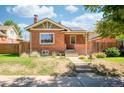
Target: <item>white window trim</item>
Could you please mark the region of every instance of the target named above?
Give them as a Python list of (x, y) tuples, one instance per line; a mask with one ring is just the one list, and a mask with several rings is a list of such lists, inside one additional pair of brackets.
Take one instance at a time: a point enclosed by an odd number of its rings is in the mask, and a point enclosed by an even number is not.
[(75, 45), (72, 43), (71, 42), (71, 37), (75, 37), (75, 43), (76, 45), (76, 35), (70, 35), (70, 44), (73, 45)]
[[(55, 44), (55, 33), (40, 33), (39, 40), (40, 45), (50, 45)], [(53, 43), (42, 43), (41, 40), (41, 35), (43, 34), (53, 34)]]

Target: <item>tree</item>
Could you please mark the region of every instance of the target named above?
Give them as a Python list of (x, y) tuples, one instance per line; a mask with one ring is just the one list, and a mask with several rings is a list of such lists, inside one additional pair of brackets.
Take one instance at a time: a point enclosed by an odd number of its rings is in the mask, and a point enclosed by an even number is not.
[[(96, 5), (98, 6), (92, 5), (94, 6), (85, 6), (85, 9), (89, 11), (94, 13), (98, 12), (102, 12), (103, 14), (103, 18), (99, 21), (97, 22), (96, 27), (96, 32), (97, 32), (99, 33), (101, 37), (110, 37), (114, 38), (119, 37), (119, 36), (124, 34), (124, 6), (120, 5), (119, 6), (115, 5), (101, 5), (103, 6)], [(121, 37), (122, 39), (122, 36)]]
[(9, 26), (14, 26), (16, 30), (19, 37), (22, 38), (22, 30), (21, 32), (20, 27), (16, 24), (18, 23), (16, 23), (12, 20), (6, 20), (4, 23), (4, 25)]

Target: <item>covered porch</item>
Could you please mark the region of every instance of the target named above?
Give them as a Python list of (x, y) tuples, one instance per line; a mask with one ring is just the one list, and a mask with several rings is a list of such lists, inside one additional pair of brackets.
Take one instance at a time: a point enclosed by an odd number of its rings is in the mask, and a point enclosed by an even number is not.
[(86, 49), (90, 48), (89, 44), (88, 46), (88, 33), (84, 32), (80, 32), (76, 31), (74, 32), (69, 32), (65, 34), (65, 38), (66, 50), (70, 50), (74, 51), (79, 54), (83, 54), (86, 55), (90, 52)]

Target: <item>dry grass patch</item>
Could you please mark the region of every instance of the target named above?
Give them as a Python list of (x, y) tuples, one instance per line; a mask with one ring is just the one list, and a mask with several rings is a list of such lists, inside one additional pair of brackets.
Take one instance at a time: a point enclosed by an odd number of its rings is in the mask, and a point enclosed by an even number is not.
[(36, 57), (31, 58), (29, 57), (27, 58), (15, 56), (16, 57), (12, 56), (11, 57), (9, 56), (0, 56), (0, 74), (3, 75), (64, 75), (69, 73), (69, 75), (71, 71), (72, 72), (73, 65), (71, 64), (70, 60), (66, 59), (68, 58), (64, 58), (58, 57), (59, 58), (48, 56), (50, 57), (46, 56), (48, 57), (44, 57), (34, 58)]
[(90, 64), (90, 65), (94, 70), (95, 72), (96, 70), (96, 73), (109, 76), (124, 76), (124, 63), (122, 62), (113, 62), (101, 59), (95, 59), (97, 60), (93, 60)]

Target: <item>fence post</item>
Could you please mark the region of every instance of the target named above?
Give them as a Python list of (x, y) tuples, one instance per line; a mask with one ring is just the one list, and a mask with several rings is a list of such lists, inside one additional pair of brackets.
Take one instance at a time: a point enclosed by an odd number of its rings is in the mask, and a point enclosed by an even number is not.
[(21, 53), (21, 48), (22, 50), (21, 46), (22, 48), (21, 43), (21, 41), (19, 44), (19, 56)]

